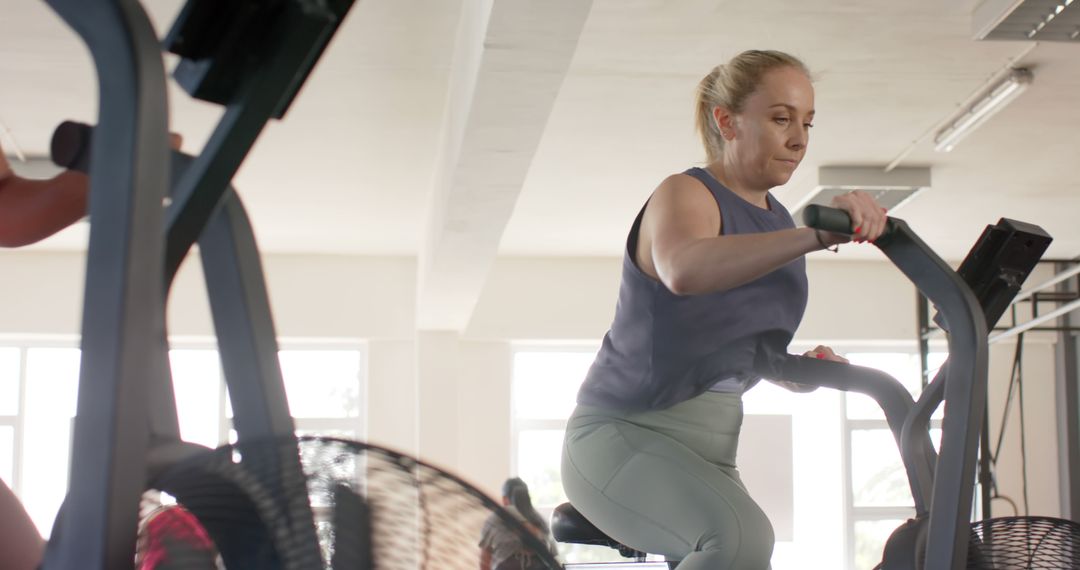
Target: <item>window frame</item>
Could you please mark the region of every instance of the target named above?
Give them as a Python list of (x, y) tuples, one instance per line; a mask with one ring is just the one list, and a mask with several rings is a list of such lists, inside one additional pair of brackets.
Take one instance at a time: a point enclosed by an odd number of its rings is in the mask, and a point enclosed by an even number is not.
[[(367, 442), (370, 375), (370, 356), (368, 343), (362, 339), (296, 338), (279, 338), (278, 351), (355, 351), (357, 360), (358, 411), (357, 416), (294, 418), (296, 430), (314, 432), (341, 431), (351, 432), (350, 439)], [(0, 334), (0, 348), (18, 349), (18, 401), (15, 415), (0, 415), (0, 427), (13, 427), (14, 438), (11, 455), (12, 477), (7, 483), (16, 496), (23, 500), (27, 478), (25, 450), (27, 435), (26, 429), (28, 388), (29, 356), (31, 350), (56, 348), (82, 350), (78, 335), (22, 335)], [(214, 337), (170, 336), (169, 350), (213, 351), (218, 360), (217, 371), (217, 390), (219, 395), (217, 415), (218, 425), (218, 446), (226, 444), (233, 426), (228, 408), (227, 389), (216, 342)], [(70, 448), (66, 464), (70, 470)], [(40, 529), (47, 534), (49, 529)]]
[[(848, 403), (849, 393), (842, 392), (842, 429), (843, 486), (845, 541), (845, 563), (848, 568), (856, 569), (856, 524), (860, 522), (871, 522), (891, 520), (906, 520), (912, 518), (915, 513), (914, 506), (856, 506), (855, 501), (855, 492), (853, 479), (854, 469), (854, 458), (853, 437), (856, 431), (884, 430), (891, 434), (891, 430), (885, 418), (876, 419), (850, 418)], [(915, 359), (919, 358), (918, 345), (914, 342), (901, 342), (889, 343), (875, 342), (842, 344), (832, 347), (837, 354), (844, 356), (854, 353), (902, 354)], [(947, 352), (947, 344), (932, 341), (930, 348), (932, 352)], [(942, 421), (939, 417), (930, 421), (930, 429), (941, 429)], [(902, 383), (903, 379), (895, 378)]]
[(10, 460), (11, 464), (11, 481), (7, 482), (16, 496), (21, 496), (23, 480), (22, 466), (23, 446), (23, 435), (25, 431), (25, 416), (27, 393), (26, 387), (27, 383), (27, 350), (22, 347), (0, 345), (4, 348), (12, 348), (18, 350), (17, 400), (15, 410), (15, 415), (6, 415), (0, 416), (0, 427), (11, 427), (13, 440)]
[[(561, 419), (548, 418), (544, 419), (526, 418), (519, 418), (516, 407), (518, 383), (515, 372), (516, 357), (520, 353), (567, 353), (596, 354), (601, 346), (597, 341), (567, 341), (556, 343), (521, 342), (511, 342), (510, 385), (510, 396), (511, 436), (510, 441), (509, 472), (514, 476), (519, 476), (519, 464), (518, 459), (520, 436), (523, 431), (561, 431), (565, 432), (569, 418)], [(542, 511), (550, 510), (551, 506), (537, 505), (538, 509)]]

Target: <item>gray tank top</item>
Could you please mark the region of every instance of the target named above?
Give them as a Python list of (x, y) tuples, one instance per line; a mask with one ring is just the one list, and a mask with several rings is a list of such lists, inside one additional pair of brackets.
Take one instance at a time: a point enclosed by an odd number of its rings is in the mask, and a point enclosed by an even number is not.
[[(804, 258), (799, 258), (754, 281), (729, 290), (699, 295), (678, 296), (639, 269), (634, 260), (644, 206), (630, 229), (624, 256), (621, 282), (614, 320), (579, 392), (578, 404), (625, 410), (653, 410), (666, 408), (694, 397), (715, 386), (733, 382), (745, 387), (757, 380), (754, 370), (760, 368), (762, 359), (785, 353), (806, 308), (808, 289)], [(713, 194), (720, 210), (723, 235), (758, 233), (795, 228), (789, 212), (769, 194), (767, 210), (749, 203), (725, 187), (703, 169), (693, 167), (684, 173), (699, 179)]]

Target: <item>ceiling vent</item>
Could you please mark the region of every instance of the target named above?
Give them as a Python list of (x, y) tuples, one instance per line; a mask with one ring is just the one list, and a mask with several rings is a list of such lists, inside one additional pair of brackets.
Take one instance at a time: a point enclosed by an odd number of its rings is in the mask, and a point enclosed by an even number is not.
[(870, 166), (825, 166), (819, 168), (819, 184), (792, 209), (793, 217), (797, 224), (801, 224), (803, 208), (810, 204), (831, 206), (834, 197), (856, 190), (867, 192), (879, 203), (891, 213), (902, 206), (931, 185), (931, 173), (929, 167), (899, 167), (887, 172), (884, 167)]
[(973, 32), (975, 40), (1003, 40), (1080, 42), (1080, 2), (1073, 0), (984, 0), (975, 10), (973, 16)]

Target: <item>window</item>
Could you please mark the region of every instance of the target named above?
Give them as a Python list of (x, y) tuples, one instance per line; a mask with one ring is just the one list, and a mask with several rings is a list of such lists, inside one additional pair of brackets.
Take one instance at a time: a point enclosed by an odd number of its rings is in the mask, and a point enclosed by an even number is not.
[[(846, 471), (845, 509), (847, 514), (848, 562), (850, 568), (872, 568), (880, 562), (883, 548), (889, 536), (897, 527), (914, 514), (914, 506), (908, 481), (894, 437), (886, 422), (883, 411), (870, 396), (845, 392), (844, 436)], [(882, 370), (900, 381), (916, 398), (921, 391), (919, 356), (914, 351), (854, 351), (844, 354), (852, 363)], [(940, 440), (940, 418), (943, 411), (939, 408), (931, 418), (931, 437), (936, 446)], [(928, 362), (931, 372), (935, 371), (945, 361), (945, 353), (931, 353)]]
[[(577, 392), (596, 353), (596, 345), (571, 347), (520, 347), (514, 351), (512, 397), (513, 432), (512, 437), (514, 472), (528, 484), (533, 503), (540, 514), (549, 520), (554, 508), (567, 500), (561, 484), (560, 468), (562, 444), (567, 421), (576, 404)], [(564, 561), (570, 563), (609, 562), (621, 562), (626, 560), (613, 550), (605, 547), (559, 544), (560, 553)]]
[[(68, 485), (72, 429), (76, 406), (80, 359), (76, 340), (50, 345), (42, 343), (0, 346), (0, 477), (16, 492), (41, 533), (47, 537)], [(366, 353), (354, 344), (298, 345), (282, 349), (279, 354), (289, 401), (299, 433), (318, 433), (362, 440), (366, 435), (361, 413), (365, 406)], [(182, 439), (215, 448), (231, 438), (231, 414), (217, 351), (208, 345), (190, 344), (169, 352)]]
[(15, 468), (16, 444), (19, 438), (22, 385), (21, 372), (21, 354), (17, 349), (0, 348), (0, 479), (13, 489), (18, 487)]
[(359, 350), (334, 348), (291, 348), (281, 350), (279, 354), (289, 405), (296, 422), (298, 433), (305, 434), (315, 433), (354, 439), (362, 439), (365, 431), (361, 416), (365, 407), (363, 387), (367, 385), (363, 377), (365, 370), (363, 356)]
[(181, 434), (184, 440), (210, 447), (216, 447), (224, 441), (227, 433), (225, 390), (217, 351), (209, 348), (188, 348), (170, 350), (170, 361)]
[(16, 490), (39, 531), (47, 537), (68, 484), (73, 418), (75, 414), (80, 353), (77, 349), (68, 347), (32, 347), (25, 350), (25, 406), (22, 411), (23, 424), (21, 457), (16, 456), (14, 468), (21, 483)]
[[(361, 415), (364, 408), (362, 387), (367, 385), (363, 378), (364, 369), (360, 352), (356, 350), (326, 348), (283, 349), (278, 353), (289, 404), (299, 435), (319, 434), (354, 439), (363, 439), (365, 431)], [(228, 418), (232, 417), (231, 403), (226, 392), (225, 397), (225, 407)], [(229, 430), (228, 441), (236, 441), (235, 430)]]

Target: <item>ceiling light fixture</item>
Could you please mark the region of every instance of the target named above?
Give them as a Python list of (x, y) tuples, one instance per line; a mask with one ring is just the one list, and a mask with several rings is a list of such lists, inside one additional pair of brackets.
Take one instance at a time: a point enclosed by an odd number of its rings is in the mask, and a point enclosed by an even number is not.
[(982, 0), (974, 11), (972, 20), (974, 39), (981, 40), (1062, 41), (1073, 42), (1077, 40), (1077, 35), (1072, 34), (1080, 20), (1080, 10), (1070, 7), (1076, 0)]
[(832, 199), (855, 190), (860, 190), (869, 194), (883, 207), (892, 212), (908, 202), (918, 194), (931, 186), (931, 169), (927, 167), (902, 167), (886, 170), (879, 166), (820, 166), (818, 172), (818, 185), (790, 208), (796, 223), (801, 223), (803, 209), (806, 205), (813, 204), (832, 206)]
[(935, 150), (941, 152), (950, 152), (959, 141), (968, 135), (992, 116), (1000, 111), (1009, 103), (1021, 94), (1032, 83), (1033, 75), (1029, 69), (1023, 68), (1011, 69), (1005, 79), (991, 87), (984, 96), (967, 106), (958, 114), (947, 121), (946, 125), (936, 133), (934, 138)]
[(1064, 11), (1065, 8), (1071, 4), (1075, 0), (1064, 0), (1064, 1), (1056, 5), (1031, 29), (1026, 34), (1028, 39), (1034, 39), (1034, 36), (1043, 30), (1045, 26), (1051, 22), (1057, 15)]

